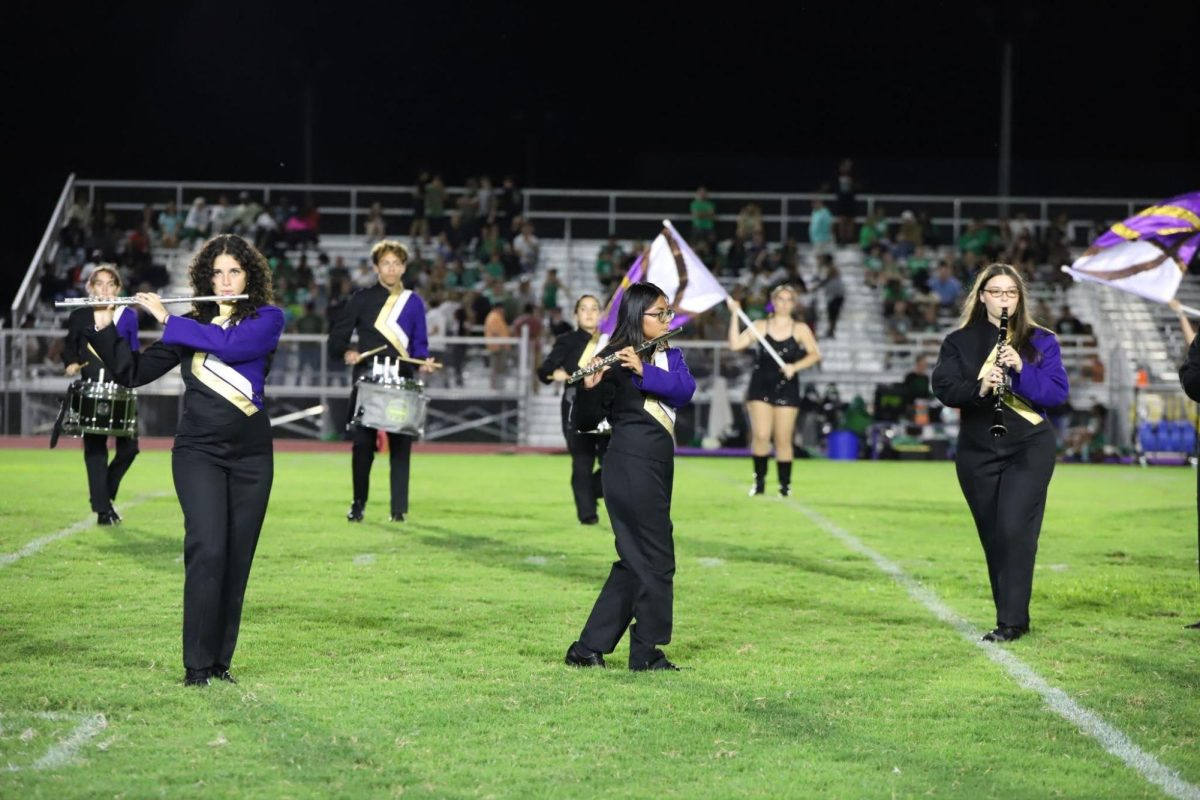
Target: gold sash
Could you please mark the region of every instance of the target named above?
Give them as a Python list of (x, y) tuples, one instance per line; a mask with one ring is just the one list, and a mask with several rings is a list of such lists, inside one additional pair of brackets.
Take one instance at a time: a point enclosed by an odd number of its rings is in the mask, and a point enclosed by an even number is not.
[(389, 295), (382, 306), (373, 326), (391, 345), (404, 358), (410, 357), (407, 350), (408, 336), (399, 323), (400, 315), (412, 294), (411, 290), (405, 290), (399, 293)]
[[(647, 412), (666, 429), (669, 434), (674, 438), (675, 410), (657, 398), (648, 394), (644, 393), (644, 407)], [(665, 350), (655, 353), (654, 364), (664, 370), (668, 370), (668, 362)]]
[[(1042, 416), (1035, 411), (1025, 400), (1006, 388), (1002, 396), (1003, 403), (1027, 421), (1034, 425), (1040, 424), (1043, 420)], [(997, 344), (993, 348), (976, 378), (981, 379), (995, 367), (999, 345)]]
[[(191, 364), (193, 376), (199, 381), (232, 404), (246, 415), (251, 416), (259, 410), (252, 401), (253, 391), (249, 380), (213, 354), (197, 351), (193, 355)], [(219, 304), (219, 314), (209, 322), (223, 328), (228, 328), (233, 310), (233, 304)]]
[(598, 329), (591, 337), (588, 343), (585, 347), (577, 363), (578, 368), (585, 368), (590, 362), (596, 353), (599, 343), (601, 334)]

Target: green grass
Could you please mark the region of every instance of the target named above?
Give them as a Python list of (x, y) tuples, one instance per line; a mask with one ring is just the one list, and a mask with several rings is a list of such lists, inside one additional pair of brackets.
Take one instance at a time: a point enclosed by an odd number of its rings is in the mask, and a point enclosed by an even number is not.
[[(677, 550), (675, 642), (665, 650), (687, 670), (677, 674), (633, 674), (624, 669), (624, 642), (605, 671), (571, 671), (560, 660), (585, 619), (613, 557), (610, 531), (575, 524), (563, 456), (416, 456), (410, 522), (386, 524), (386, 466), (378, 463), (367, 523), (348, 525), (349, 455), (281, 454), (234, 667), (242, 683), (184, 690), (180, 652), (182, 519), (171, 488), (168, 453), (142, 453), (127, 479), (123, 498), (146, 497), (117, 529), (90, 528), (0, 570), (0, 797), (745, 797), (1157, 797), (1161, 792), (1077, 730), (867, 560), (809, 521), (797, 504), (817, 511), (907, 571), (982, 630), (993, 620), (982, 555), (950, 464), (797, 463), (797, 502), (744, 497), (749, 464), (742, 461), (679, 459), (674, 510)], [(1200, 782), (1200, 634), (1181, 627), (1200, 616), (1196, 561), (1195, 475), (1191, 470), (1060, 466), (1053, 481), (1035, 579), (1032, 634), (1007, 649), (1194, 785)], [(0, 451), (0, 553), (10, 553), (87, 515), (83, 465), (77, 452)], [(75, 726), (75, 719), (47, 719), (38, 713), (104, 714), (109, 725), (81, 748), (74, 764), (44, 770), (28, 769)]]

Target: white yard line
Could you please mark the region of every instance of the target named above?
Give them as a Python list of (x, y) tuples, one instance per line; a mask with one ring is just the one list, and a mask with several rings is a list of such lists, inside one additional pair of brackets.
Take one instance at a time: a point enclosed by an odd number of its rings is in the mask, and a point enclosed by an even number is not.
[[(0, 552), (0, 570), (22, 559), (36, 554), (53, 542), (69, 537), (97, 526), (94, 513), (86, 518), (56, 532), (32, 540), (17, 552), (4, 554)], [(154, 493), (136, 497), (127, 503), (121, 504), (121, 509), (130, 509), (149, 500), (165, 496), (167, 493)]]
[[(1179, 772), (1164, 765), (1139, 747), (1123, 732), (1077, 702), (1066, 692), (1052, 686), (1031, 667), (1002, 646), (981, 641), (982, 632), (941, 600), (936, 593), (910, 576), (896, 563), (874, 550), (857, 537), (815, 510), (789, 497), (784, 502), (850, 550), (863, 556), (907, 591), (909, 595), (941, 621), (951, 626), (971, 644), (981, 650), (990, 660), (1003, 667), (1019, 685), (1040, 695), (1048, 708), (1078, 728), (1082, 733), (1095, 739), (1104, 749), (1171, 797), (1180, 800), (1200, 800), (1200, 787), (1184, 779)], [(735, 483), (712, 471), (703, 469), (709, 476), (727, 483)]]
[[(107, 727), (107, 720), (103, 714), (85, 715), (56, 712), (37, 712), (30, 715), (35, 718), (56, 721), (64, 721), (79, 720), (78, 724), (67, 737), (51, 746), (44, 755), (26, 769), (37, 770), (51, 770), (70, 765), (76, 762), (78, 751), (91, 739)], [(23, 768), (9, 764), (3, 771), (14, 772), (19, 771)]]
[(1200, 800), (1200, 787), (1185, 780), (1177, 771), (1166, 766), (1136, 745), (1126, 734), (1077, 702), (1066, 692), (1052, 686), (1031, 667), (1002, 646), (981, 641), (982, 632), (944, 603), (936, 593), (907, 574), (899, 565), (872, 549), (859, 539), (818, 512), (790, 498), (787, 503), (850, 550), (864, 556), (906, 590), (911, 597), (922, 605), (941, 621), (947, 623), (994, 662), (1002, 666), (1019, 685), (1040, 695), (1048, 708), (1094, 739), (1109, 753), (1137, 772), (1148, 782), (1158, 787), (1168, 796), (1182, 800)]

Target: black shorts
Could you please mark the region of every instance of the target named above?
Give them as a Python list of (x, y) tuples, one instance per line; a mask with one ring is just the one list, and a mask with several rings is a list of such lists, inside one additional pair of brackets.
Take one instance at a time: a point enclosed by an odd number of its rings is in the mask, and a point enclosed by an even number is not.
[(788, 407), (800, 407), (800, 389), (798, 377), (784, 380), (779, 372), (769, 373), (762, 370), (756, 370), (752, 375), (746, 398), (747, 402), (754, 401), (765, 402), (775, 406)]

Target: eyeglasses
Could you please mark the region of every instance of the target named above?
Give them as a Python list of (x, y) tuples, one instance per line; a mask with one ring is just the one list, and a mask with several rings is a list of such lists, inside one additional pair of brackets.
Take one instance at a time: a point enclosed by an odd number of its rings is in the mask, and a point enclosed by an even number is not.
[(674, 309), (670, 308), (666, 308), (658, 312), (647, 312), (643, 315), (655, 317), (662, 323), (666, 323), (671, 321), (675, 317), (676, 313)]
[(986, 289), (984, 292), (994, 299), (1007, 298), (1017, 298), (1020, 296), (1020, 292), (1018, 288), (1014, 287), (1007, 289)]

